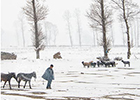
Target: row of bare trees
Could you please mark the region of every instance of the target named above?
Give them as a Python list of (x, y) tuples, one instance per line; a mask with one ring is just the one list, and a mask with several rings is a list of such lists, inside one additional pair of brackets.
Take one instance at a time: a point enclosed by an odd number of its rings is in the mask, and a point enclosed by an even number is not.
[[(139, 40), (140, 36), (139, 33), (140, 35), (140, 30), (139, 26), (140, 18), (139, 19), (138, 15), (135, 17), (134, 17), (133, 21), (130, 21), (130, 39), (131, 45), (130, 43), (131, 47), (139, 47), (140, 46), (140, 42), (139, 44), (140, 40), (140, 38)], [(125, 30), (126, 30), (123, 20), (122, 22), (121, 20), (120, 24), (120, 28), (122, 35), (122, 44), (123, 46), (127, 46), (127, 43), (126, 40), (127, 42), (126, 38), (127, 40), (126, 35), (127, 35)]]
[[(102, 44), (104, 51), (104, 57), (108, 57), (108, 52), (110, 49), (110, 42), (111, 40), (109, 39), (107, 34), (109, 30), (113, 20), (112, 19), (112, 8), (106, 0), (94, 0), (90, 7), (89, 11), (87, 12), (87, 16), (90, 20), (90, 24), (91, 28), (95, 29), (99, 31), (103, 34), (100, 43), (101, 46)], [(36, 58), (38, 59), (40, 58), (39, 53), (44, 47), (44, 46), (43, 42), (45, 38), (47, 42), (48, 42), (47, 38), (44, 35), (42, 31), (42, 20), (44, 20), (45, 19), (47, 14), (48, 14), (48, 10), (47, 7), (44, 6), (43, 3), (41, 5), (40, 1), (36, 0), (29, 0), (26, 5), (23, 9), (24, 12), (27, 18), (29, 23), (31, 26), (31, 30), (33, 34), (33, 44), (35, 48), (36, 54)], [(122, 24), (124, 25), (126, 29), (127, 39), (127, 44), (128, 48), (127, 57), (129, 60), (131, 53), (130, 48), (131, 50), (130, 35), (130, 22), (133, 20), (134, 16), (138, 15), (139, 13), (138, 6), (135, 4), (130, 0), (110, 0), (117, 6), (113, 7), (115, 6), (112, 7), (116, 9), (121, 13), (119, 13), (120, 21), (125, 23)], [(69, 12), (65, 12), (65, 16), (64, 16), (66, 21), (69, 34), (70, 40), (71, 45), (73, 45), (70, 22), (70, 17), (71, 17)], [(81, 28), (79, 18), (80, 20), (79, 15), (78, 11), (76, 12), (77, 26), (79, 37), (79, 43), (81, 46)], [(50, 31), (52, 31), (48, 29), (50, 28), (47, 29)], [(50, 26), (45, 26), (48, 27)], [(54, 40), (55, 42), (55, 39)]]
[[(108, 57), (108, 50), (110, 50), (109, 45), (110, 47), (110, 41), (107, 36), (107, 32), (109, 29), (110, 24), (111, 26), (112, 20), (112, 10), (111, 6), (108, 5), (106, 0), (94, 0), (90, 7), (90, 9), (88, 13), (87, 11), (87, 16), (90, 20), (91, 23), (90, 24), (91, 28), (100, 30), (103, 34), (101, 42), (102, 47), (103, 45), (104, 53), (104, 57)], [(131, 50), (129, 49), (131, 49), (130, 36), (130, 23), (134, 18), (134, 17), (140, 13), (140, 9), (139, 11), (138, 6), (139, 5), (132, 3), (132, 0), (111, 0), (115, 5), (116, 6), (112, 8), (116, 8), (114, 9), (119, 10), (119, 17), (121, 22), (123, 22), (123, 24), (125, 27), (126, 32), (127, 36), (127, 45), (128, 49), (127, 54), (127, 58), (129, 59), (131, 54)]]
[(44, 33), (45, 37), (45, 43), (47, 46), (50, 45), (55, 45), (56, 43), (56, 37), (58, 33), (58, 30), (56, 25), (50, 22), (44, 21), (44, 31), (45, 35)]
[[(70, 43), (72, 47), (74, 43), (73, 44), (72, 33), (71, 20), (72, 17), (70, 12), (71, 11), (67, 10), (65, 11), (63, 16), (66, 23), (66, 28), (67, 28), (70, 40)], [(78, 39), (79, 43), (79, 46), (81, 46), (82, 42), (81, 35), (82, 31), (81, 33), (81, 25), (80, 14), (80, 10), (79, 9), (75, 9), (74, 16), (75, 14), (76, 24), (77, 25), (73, 25), (77, 27), (76, 28), (77, 32), (75, 33), (78, 33), (78, 37), (79, 41)]]
[(138, 6), (139, 5), (132, 3), (132, 0), (119, 0), (121, 1), (117, 0), (119, 1), (112, 0), (114, 4), (115, 2), (116, 6), (116, 9), (120, 10), (121, 13), (119, 14), (120, 18), (120, 21), (124, 21), (124, 24), (126, 28), (127, 40), (128, 51), (127, 52), (127, 58), (129, 59), (131, 54), (131, 50), (129, 49), (131, 49), (130, 36), (130, 26), (131, 28), (130, 24), (133, 19), (134, 21), (134, 17), (138, 14), (140, 13), (140, 9), (139, 11)]

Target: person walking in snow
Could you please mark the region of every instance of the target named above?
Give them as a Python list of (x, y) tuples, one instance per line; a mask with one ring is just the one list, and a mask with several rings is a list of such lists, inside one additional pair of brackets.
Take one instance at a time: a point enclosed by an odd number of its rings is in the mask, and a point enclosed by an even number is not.
[(42, 76), (42, 78), (48, 81), (48, 83), (46, 89), (51, 89), (51, 84), (53, 79), (54, 81), (54, 76), (53, 65), (51, 64), (49, 68), (46, 69), (46, 70)]

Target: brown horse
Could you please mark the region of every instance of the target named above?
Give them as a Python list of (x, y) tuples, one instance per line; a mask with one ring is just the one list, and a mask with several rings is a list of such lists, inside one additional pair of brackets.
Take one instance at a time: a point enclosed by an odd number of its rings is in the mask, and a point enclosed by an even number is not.
[(4, 88), (7, 81), (9, 82), (9, 86), (11, 90), (11, 86), (10, 82), (12, 77), (16, 79), (17, 80), (15, 73), (11, 72), (13, 73), (9, 73), (7, 74), (1, 73), (1, 81), (4, 81), (5, 82), (3, 86), (3, 88)]

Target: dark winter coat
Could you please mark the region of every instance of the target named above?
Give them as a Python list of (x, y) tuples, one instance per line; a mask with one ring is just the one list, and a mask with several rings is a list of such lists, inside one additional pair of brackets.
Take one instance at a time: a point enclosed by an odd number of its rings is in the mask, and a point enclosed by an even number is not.
[(53, 68), (52, 70), (49, 66), (49, 69), (48, 67), (42, 76), (43, 79), (50, 81), (54, 80), (54, 75)]

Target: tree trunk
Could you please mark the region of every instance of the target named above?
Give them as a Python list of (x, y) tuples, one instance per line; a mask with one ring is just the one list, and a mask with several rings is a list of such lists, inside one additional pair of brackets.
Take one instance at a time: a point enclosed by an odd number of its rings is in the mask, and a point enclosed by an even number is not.
[(25, 47), (25, 42), (24, 31), (23, 27), (23, 23), (22, 21), (22, 26), (21, 27), (22, 33), (23, 43), (23, 47)]
[(48, 32), (46, 26), (47, 28), (47, 23), (45, 21), (44, 26), (44, 28), (46, 36), (45, 39), (47, 47), (48, 45)]
[(95, 29), (96, 33), (96, 45), (98, 45), (98, 35), (97, 28)]
[(139, 46), (139, 20), (137, 16), (137, 46)]
[(35, 34), (35, 48), (37, 49), (36, 52), (36, 59), (39, 59), (39, 51), (38, 47), (39, 47), (38, 35), (38, 31), (37, 22), (36, 9), (35, 4), (35, 0), (32, 0), (33, 6), (34, 20)]
[(39, 51), (41, 50), (36, 50), (36, 59), (39, 59), (40, 58), (40, 54)]
[(102, 25), (103, 39), (103, 45), (104, 53), (104, 57), (108, 58), (106, 57), (108, 57), (107, 47), (106, 38), (106, 30), (105, 21), (104, 8), (104, 2), (105, 1), (101, 0), (101, 9), (102, 21)]
[(81, 36), (80, 25), (78, 23), (78, 27), (79, 39), (79, 44), (81, 47)]
[(114, 34), (112, 26), (111, 27), (111, 31), (112, 43), (114, 47)]
[(81, 47), (81, 35), (80, 22), (77, 14), (77, 23), (78, 27), (79, 39), (79, 44)]
[(69, 34), (71, 46), (73, 46), (72, 38), (70, 28), (69, 26)]
[(128, 50), (127, 55), (127, 59), (130, 59), (131, 52), (130, 51), (131, 48), (130, 41), (129, 28), (128, 24), (127, 26), (128, 23), (126, 23), (127, 29), (127, 42)]
[(93, 46), (95, 46), (95, 34), (93, 29)]
[(70, 40), (71, 46), (73, 46), (72, 35), (71, 34), (70, 23), (68, 19), (68, 28)]
[(128, 21), (126, 17), (125, 6), (124, 0), (122, 1), (123, 7), (123, 16), (125, 23), (127, 31), (126, 33), (127, 35), (127, 44), (128, 48), (127, 55), (127, 59), (130, 59), (131, 52), (130, 49), (131, 49), (130, 40), (129, 28)]

